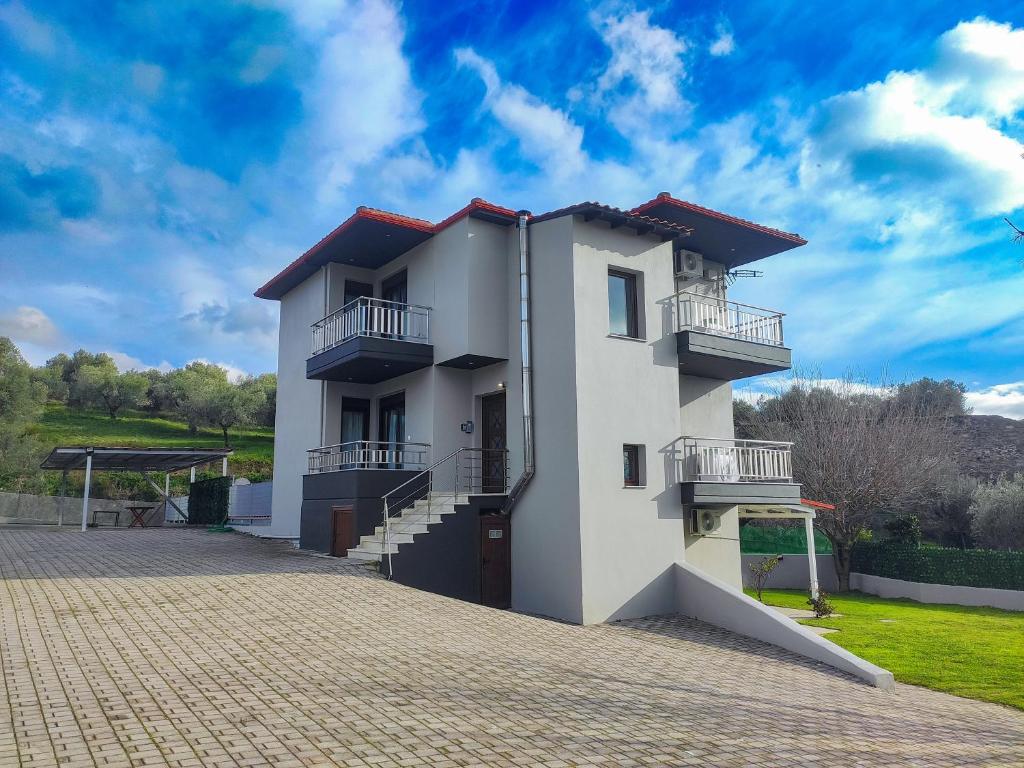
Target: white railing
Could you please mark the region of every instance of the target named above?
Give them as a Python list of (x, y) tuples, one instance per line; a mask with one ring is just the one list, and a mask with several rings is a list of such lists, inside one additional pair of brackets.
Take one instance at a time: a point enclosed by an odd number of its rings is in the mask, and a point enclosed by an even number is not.
[(312, 354), (316, 355), (358, 336), (363, 336), (421, 343), (429, 343), (429, 307), (408, 304), (367, 297), (361, 297), (350, 302), (338, 310), (312, 325)]
[(307, 450), (309, 474), (360, 469), (387, 469), (420, 470), (426, 467), (429, 455), (430, 445), (423, 443), (394, 443), (375, 441), (353, 441), (344, 443)]
[(682, 292), (674, 295), (677, 330), (690, 330), (719, 335), (771, 346), (783, 346), (782, 313), (711, 297)]
[(683, 437), (681, 479), (685, 482), (775, 483), (792, 483), (792, 443), (748, 440), (689, 437)]

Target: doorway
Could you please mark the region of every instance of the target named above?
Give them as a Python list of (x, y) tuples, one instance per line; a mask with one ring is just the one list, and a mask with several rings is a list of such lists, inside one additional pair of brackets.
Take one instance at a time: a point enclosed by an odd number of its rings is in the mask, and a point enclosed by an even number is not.
[(506, 493), (506, 485), (506, 394), (502, 393), (487, 395), (482, 398), (482, 432), (481, 443), (482, 453), (481, 462), (482, 468), (481, 493)]
[(378, 441), (383, 444), (383, 448), (387, 453), (385, 461), (379, 468), (402, 469), (400, 458), (404, 448), (403, 443), (405, 439), (405, 396), (402, 392), (380, 399), (378, 406), (379, 415), (378, 424)]
[(353, 506), (335, 506), (331, 508), (332, 524), (331, 555), (337, 557), (346, 557), (349, 549), (357, 546), (355, 531), (355, 520)]
[(511, 598), (511, 558), (509, 517), (496, 514), (485, 514), (480, 517), (480, 562), (481, 584), (481, 603), (486, 606), (505, 609), (510, 608)]

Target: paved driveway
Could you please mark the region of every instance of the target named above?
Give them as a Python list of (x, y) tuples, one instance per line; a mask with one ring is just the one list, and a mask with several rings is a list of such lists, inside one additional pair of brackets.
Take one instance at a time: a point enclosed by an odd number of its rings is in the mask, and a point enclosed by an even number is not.
[(240, 535), (171, 530), (59, 532), (0, 529), (0, 766), (174, 766), (659, 765), (1024, 765), (1024, 713), (906, 686), (887, 694), (784, 652), (676, 617), (583, 628), (449, 600), (384, 581), (363, 568)]

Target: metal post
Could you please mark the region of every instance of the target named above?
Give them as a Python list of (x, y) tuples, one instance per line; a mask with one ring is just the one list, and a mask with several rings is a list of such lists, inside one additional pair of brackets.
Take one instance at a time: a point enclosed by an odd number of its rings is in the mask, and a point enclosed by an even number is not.
[(817, 599), (819, 595), (819, 589), (816, 562), (813, 521), (813, 514), (809, 514), (804, 520), (807, 540), (810, 586), (812, 599)]
[(58, 528), (63, 527), (64, 517), (64, 509), (66, 502), (66, 496), (68, 471), (66, 468), (62, 473), (60, 492), (60, 497), (58, 503)]
[(86, 459), (85, 478), (82, 508), (81, 531), (84, 532), (87, 530), (88, 510), (88, 505), (90, 493), (93, 452), (94, 448), (86, 448)]
[(193, 466), (190, 469), (190, 484), (195, 483), (196, 479), (196, 468), (197, 467)]
[(228, 459), (225, 455), (222, 460), (222, 476), (228, 476)]

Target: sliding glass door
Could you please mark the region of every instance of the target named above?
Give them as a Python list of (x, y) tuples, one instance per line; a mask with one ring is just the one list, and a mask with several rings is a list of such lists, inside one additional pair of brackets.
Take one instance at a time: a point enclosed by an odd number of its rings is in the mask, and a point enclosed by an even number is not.
[(381, 444), (381, 448), (388, 450), (387, 461), (380, 468), (402, 469), (400, 457), (404, 447), (403, 443), (405, 439), (405, 399), (404, 392), (382, 398), (379, 403), (378, 440)]

